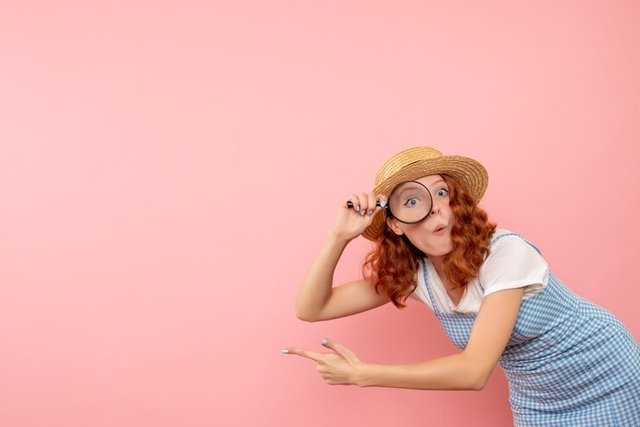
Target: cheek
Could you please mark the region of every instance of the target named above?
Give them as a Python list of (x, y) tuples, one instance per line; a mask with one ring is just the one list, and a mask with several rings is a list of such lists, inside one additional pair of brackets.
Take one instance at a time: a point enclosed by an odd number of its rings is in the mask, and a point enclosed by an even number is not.
[(446, 205), (443, 210), (443, 213), (448, 216), (449, 222), (451, 224), (453, 224), (455, 222), (456, 218), (454, 213), (449, 205)]

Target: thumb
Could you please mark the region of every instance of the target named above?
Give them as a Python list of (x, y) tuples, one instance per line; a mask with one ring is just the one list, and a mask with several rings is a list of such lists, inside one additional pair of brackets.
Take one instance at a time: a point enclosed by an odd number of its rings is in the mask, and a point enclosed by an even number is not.
[(346, 347), (340, 344), (326, 338), (324, 338), (321, 342), (322, 345), (330, 349), (350, 362), (359, 362), (359, 360), (355, 353)]

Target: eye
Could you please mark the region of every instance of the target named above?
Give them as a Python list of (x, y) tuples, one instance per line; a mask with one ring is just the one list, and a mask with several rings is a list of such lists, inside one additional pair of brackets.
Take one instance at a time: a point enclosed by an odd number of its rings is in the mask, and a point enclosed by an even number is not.
[(414, 206), (418, 205), (419, 201), (417, 198), (413, 197), (414, 198), (409, 198), (405, 201), (404, 206), (409, 207), (416, 207)]
[(445, 188), (440, 188), (436, 193), (437, 196), (440, 197), (446, 197), (449, 193), (449, 191)]

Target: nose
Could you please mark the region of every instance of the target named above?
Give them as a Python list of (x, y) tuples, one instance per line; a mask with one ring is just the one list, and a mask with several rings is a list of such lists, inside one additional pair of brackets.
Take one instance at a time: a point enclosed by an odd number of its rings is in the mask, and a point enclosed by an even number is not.
[(433, 216), (440, 212), (440, 207), (435, 203), (434, 203), (429, 214), (431, 216)]

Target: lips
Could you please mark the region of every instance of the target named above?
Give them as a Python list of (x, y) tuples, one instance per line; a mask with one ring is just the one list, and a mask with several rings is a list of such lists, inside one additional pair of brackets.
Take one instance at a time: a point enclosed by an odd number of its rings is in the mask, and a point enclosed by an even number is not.
[(439, 225), (432, 231), (435, 233), (437, 233), (442, 231), (447, 227), (444, 225)]

